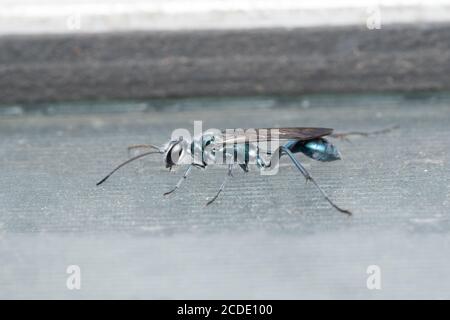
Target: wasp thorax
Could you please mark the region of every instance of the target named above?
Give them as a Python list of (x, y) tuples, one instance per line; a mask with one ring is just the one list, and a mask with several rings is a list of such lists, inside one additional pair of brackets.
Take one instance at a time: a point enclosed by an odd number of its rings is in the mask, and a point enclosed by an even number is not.
[(186, 156), (188, 152), (188, 145), (189, 145), (185, 140), (181, 139), (178, 140), (169, 142), (164, 156), (166, 167), (166, 168), (170, 168), (173, 166), (183, 164), (183, 162), (186, 158)]

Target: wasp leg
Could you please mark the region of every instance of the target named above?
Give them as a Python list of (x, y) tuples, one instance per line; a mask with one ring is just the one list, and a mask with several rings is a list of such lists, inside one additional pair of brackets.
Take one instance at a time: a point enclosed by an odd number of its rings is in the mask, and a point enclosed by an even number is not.
[(219, 195), (223, 190), (227, 181), (228, 177), (232, 177), (233, 176), (232, 173), (233, 165), (231, 164), (229, 165), (228, 166), (228, 172), (223, 181), (218, 191), (214, 197), (209, 201), (207, 202), (206, 206), (210, 205), (211, 204), (217, 199)]
[(329, 135), (329, 137), (341, 139), (345, 141), (350, 142), (349, 138), (347, 137), (352, 136), (358, 136), (367, 137), (379, 135), (388, 133), (399, 128), (399, 126), (392, 126), (394, 127), (386, 128), (386, 129), (369, 132), (365, 132), (355, 131), (344, 133), (336, 133)]
[(245, 173), (249, 172), (248, 165), (247, 163), (243, 164), (239, 164), (239, 165)]
[(303, 175), (306, 179), (307, 181), (311, 181), (316, 187), (317, 188), (328, 203), (337, 210), (343, 213), (350, 215), (352, 215), (353, 214), (349, 211), (341, 208), (334, 203), (312, 177), (308, 172), (295, 157), (289, 149), (283, 146), (282, 148), (281, 146), (281, 151), (289, 156), (292, 161), (297, 168)]
[(193, 166), (191, 163), (187, 169), (184, 174), (177, 183), (173, 189), (169, 191), (164, 193), (164, 196), (166, 196), (172, 193), (178, 189), (181, 185), (184, 180), (186, 179), (190, 172)]

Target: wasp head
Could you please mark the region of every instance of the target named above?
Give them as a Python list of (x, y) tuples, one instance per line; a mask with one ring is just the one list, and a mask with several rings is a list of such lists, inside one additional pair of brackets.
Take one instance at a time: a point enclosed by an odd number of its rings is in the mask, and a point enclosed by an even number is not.
[(188, 153), (188, 146), (189, 146), (188, 142), (184, 140), (181, 136), (178, 140), (174, 140), (169, 142), (165, 148), (164, 159), (166, 167), (170, 170), (173, 166), (177, 165), (182, 164), (185, 159), (186, 161), (186, 156)]

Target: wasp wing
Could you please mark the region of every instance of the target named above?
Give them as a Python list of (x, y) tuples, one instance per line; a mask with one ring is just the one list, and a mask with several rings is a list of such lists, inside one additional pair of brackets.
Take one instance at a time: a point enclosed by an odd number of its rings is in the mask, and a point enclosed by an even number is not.
[(333, 132), (333, 129), (325, 128), (315, 128), (293, 127), (286, 127), (284, 128), (268, 128), (246, 129), (247, 130), (239, 129), (230, 129), (223, 131), (221, 137), (215, 137), (216, 139), (214, 143), (216, 145), (225, 144), (246, 143), (250, 142), (269, 141), (277, 139), (280, 140), (294, 140), (305, 141), (315, 139), (329, 135)]

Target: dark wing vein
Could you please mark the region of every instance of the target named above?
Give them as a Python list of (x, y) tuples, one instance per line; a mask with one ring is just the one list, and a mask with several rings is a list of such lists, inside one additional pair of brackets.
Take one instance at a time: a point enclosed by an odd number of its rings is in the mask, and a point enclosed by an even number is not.
[[(228, 144), (263, 141), (270, 141), (275, 139), (282, 140), (298, 140), (303, 141), (315, 139), (329, 135), (333, 132), (333, 129), (325, 128), (313, 128), (292, 127), (288, 128), (266, 128), (250, 129), (233, 131), (234, 129), (223, 131), (221, 137), (216, 138), (215, 144)], [(272, 131), (277, 129), (277, 132)]]

